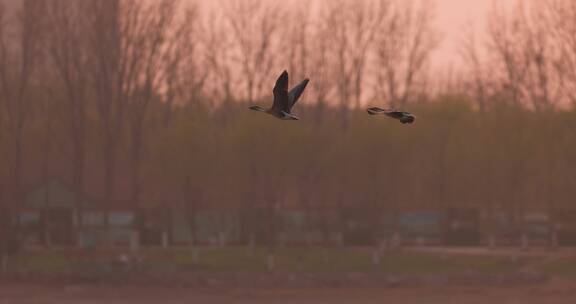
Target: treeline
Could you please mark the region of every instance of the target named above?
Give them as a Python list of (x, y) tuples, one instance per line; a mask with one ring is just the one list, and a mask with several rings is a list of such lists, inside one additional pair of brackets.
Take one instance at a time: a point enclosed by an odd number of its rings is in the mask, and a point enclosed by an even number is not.
[[(339, 131), (338, 110), (325, 111), (326, 122), (320, 124), (305, 120), (295, 123), (286, 123), (244, 111), (242, 107), (232, 108), (239, 113), (226, 124), (210, 124), (214, 115), (222, 115), (221, 110), (212, 115), (206, 112), (179, 113), (172, 128), (163, 130), (156, 135), (150, 150), (149, 175), (161, 177), (154, 182), (178, 190), (176, 186), (189, 179), (204, 192), (205, 207), (242, 207), (244, 203), (266, 205), (270, 200), (282, 206), (315, 209), (360, 206), (386, 210), (442, 209), (448, 207), (472, 207), (511, 213), (569, 207), (575, 194), (573, 174), (575, 155), (574, 111), (540, 113), (514, 107), (502, 106), (489, 111), (483, 115), (476, 111), (462, 97), (443, 97), (432, 103), (419, 103), (410, 105), (419, 114), (415, 125), (408, 126), (380, 117), (370, 117), (362, 111), (352, 111), (350, 128), (345, 132)], [(301, 107), (302, 117), (307, 117), (315, 108)]]
[[(0, 101), (2, 105), (2, 202), (7, 211), (23, 207), (30, 188), (56, 178), (68, 182), (75, 193), (79, 215), (86, 200), (95, 200), (107, 211), (126, 201), (137, 210), (152, 204), (185, 203), (195, 208), (263, 206), (277, 208), (299, 206), (308, 210), (354, 205), (392, 210), (470, 205), (507, 210), (516, 215), (530, 207), (545, 208), (570, 205), (573, 196), (576, 120), (570, 103), (576, 78), (572, 76), (572, 59), (576, 52), (567, 38), (576, 27), (555, 20), (572, 20), (576, 13), (569, 1), (552, 0), (525, 4), (515, 11), (495, 10), (487, 32), (489, 43), (482, 45), (472, 37), (463, 43), (466, 76), (436, 84), (428, 69), (431, 53), (440, 41), (433, 25), (434, 8), (423, 3), (379, 0), (318, 2), (310, 8), (295, 0), (292, 6), (275, 1), (222, 1), (218, 9), (168, 0), (151, 1), (123, 0), (100, 1), (23, 0), (16, 4), (6, 0), (0, 11)], [(307, 76), (313, 80), (295, 111), (304, 119), (296, 123), (277, 121), (245, 110), (247, 102), (270, 102), (272, 84), (281, 70), (289, 69), (293, 81)], [(368, 117), (362, 109), (367, 102), (409, 109), (418, 116), (415, 125), (405, 126), (381, 117)]]

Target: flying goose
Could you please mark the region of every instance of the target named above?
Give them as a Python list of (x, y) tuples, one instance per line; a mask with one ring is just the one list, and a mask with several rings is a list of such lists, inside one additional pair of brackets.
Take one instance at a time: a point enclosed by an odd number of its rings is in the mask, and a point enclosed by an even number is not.
[(249, 108), (255, 111), (264, 112), (283, 120), (298, 120), (298, 117), (291, 113), (291, 109), (298, 100), (304, 91), (309, 81), (307, 78), (290, 90), (288, 92), (289, 80), (288, 72), (284, 71), (277, 80), (273, 90), (274, 98), (272, 107), (269, 109), (265, 109), (257, 105), (251, 106)]
[(388, 110), (377, 107), (372, 107), (367, 109), (368, 114), (373, 115), (384, 114), (392, 118), (397, 119), (403, 124), (410, 123), (410, 124), (414, 122), (416, 117), (412, 114), (407, 112), (401, 111), (392, 110)]

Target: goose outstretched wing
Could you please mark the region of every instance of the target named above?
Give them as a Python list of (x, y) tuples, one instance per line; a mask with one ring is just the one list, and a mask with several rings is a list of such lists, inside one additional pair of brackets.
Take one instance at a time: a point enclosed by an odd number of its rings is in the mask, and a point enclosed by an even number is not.
[(290, 109), (288, 93), (288, 89), (289, 77), (287, 71), (284, 71), (279, 77), (276, 82), (276, 84), (273, 90), (274, 98), (273, 107), (272, 105), (272, 110), (276, 112), (284, 111), (288, 113)]
[(289, 98), (289, 102), (290, 110), (299, 99), (300, 98), (309, 82), (309, 79), (305, 79), (299, 84), (292, 88), (288, 94)]

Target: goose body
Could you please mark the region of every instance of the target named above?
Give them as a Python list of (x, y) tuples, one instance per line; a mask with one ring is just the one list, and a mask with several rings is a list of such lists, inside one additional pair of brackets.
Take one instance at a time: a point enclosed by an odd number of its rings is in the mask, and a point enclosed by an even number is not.
[(273, 90), (274, 98), (272, 107), (268, 109), (255, 105), (248, 107), (252, 110), (266, 113), (282, 120), (298, 120), (298, 117), (291, 113), (292, 108), (303, 93), (310, 79), (305, 79), (289, 91), (288, 92), (289, 82), (289, 76), (287, 71), (284, 71), (277, 80)]
[(391, 110), (384, 109), (377, 107), (372, 107), (367, 109), (368, 114), (373, 115), (378, 115), (383, 114), (395, 119), (399, 120), (401, 123), (405, 124), (409, 123), (410, 124), (414, 122), (416, 117), (412, 114), (408, 112), (403, 111)]

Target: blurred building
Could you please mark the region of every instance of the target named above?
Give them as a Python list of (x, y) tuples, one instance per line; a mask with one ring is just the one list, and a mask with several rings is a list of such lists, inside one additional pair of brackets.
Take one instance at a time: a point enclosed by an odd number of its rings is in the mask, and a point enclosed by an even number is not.
[[(27, 246), (131, 246), (206, 245), (254, 244), (259, 245), (288, 245), (371, 246), (383, 241), (399, 238), (404, 245), (419, 245), (480, 246), (492, 244), (502, 246), (549, 246), (555, 244), (562, 246), (576, 246), (576, 212), (572, 210), (557, 210), (550, 212), (532, 210), (525, 213), (521, 219), (514, 219), (502, 210), (497, 212), (468, 208), (450, 208), (443, 210), (406, 210), (394, 215), (386, 210), (377, 211), (360, 207), (349, 207), (341, 209), (316, 208), (305, 210), (297, 206), (286, 206), (282, 208), (270, 208), (266, 206), (247, 208), (219, 208), (204, 206), (191, 212), (179, 195), (166, 189), (158, 193), (158, 197), (146, 196), (137, 209), (129, 200), (122, 200), (120, 195), (107, 206), (94, 192), (84, 195), (81, 229), (80, 220), (77, 216), (75, 196), (70, 185), (58, 178), (32, 185), (26, 193), (25, 205), (19, 209), (15, 226), (19, 229), (22, 243)], [(128, 188), (118, 192), (126, 194)]]

